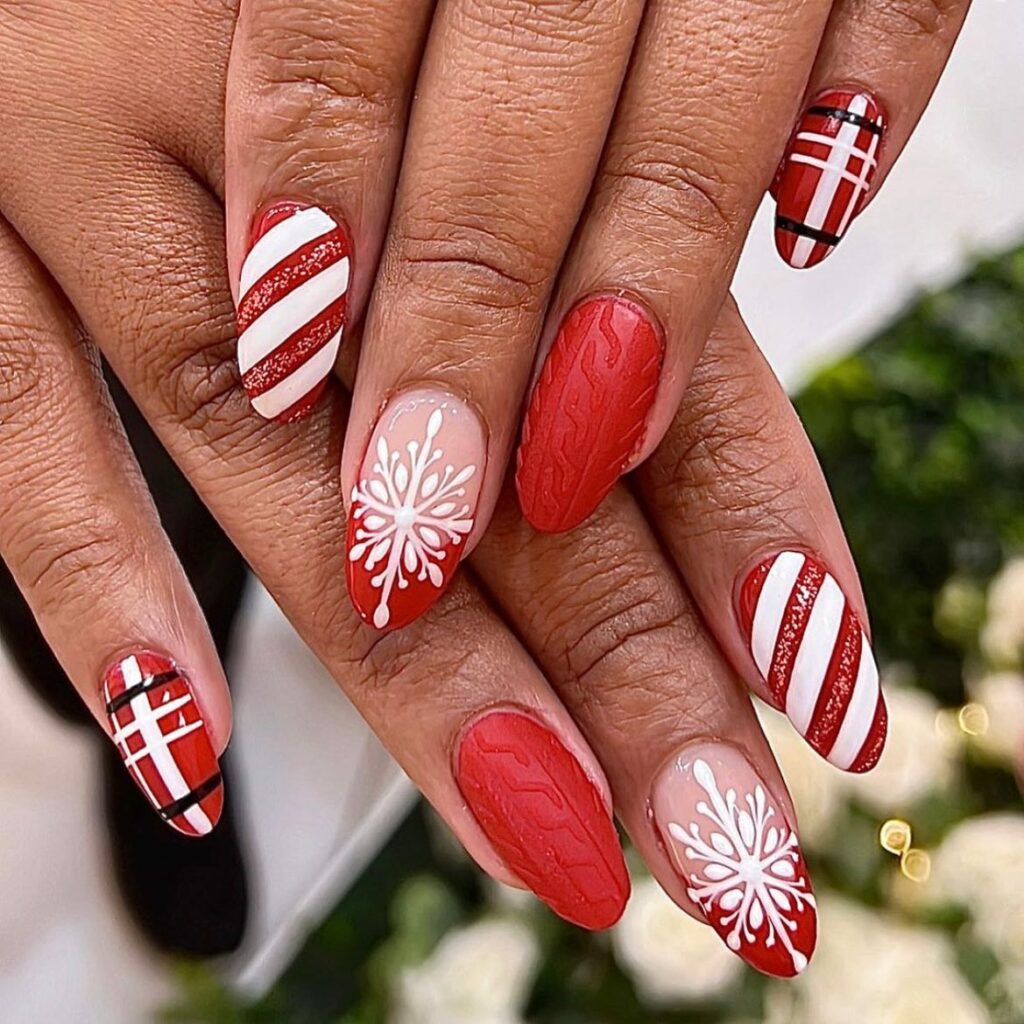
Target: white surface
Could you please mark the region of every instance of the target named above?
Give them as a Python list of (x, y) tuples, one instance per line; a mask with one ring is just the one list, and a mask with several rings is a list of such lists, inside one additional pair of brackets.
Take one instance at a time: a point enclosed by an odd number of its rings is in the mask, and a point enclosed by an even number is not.
[[(1004, 248), (1024, 235), (1024, 82), (1024, 3), (977, 0), (959, 49), (922, 128), (878, 198), (827, 263), (811, 272), (792, 272), (775, 256), (770, 211), (761, 211), (739, 271), (736, 291), (749, 322), (787, 386), (795, 387), (816, 364), (855, 344), (885, 322), (920, 290), (955, 278), (976, 253)], [(232, 676), (239, 683), (234, 748), (236, 779), (257, 897), (247, 949), (223, 967), (227, 977), (249, 994), (264, 989), (389, 833), (412, 799), (408, 785), (264, 594), (253, 593)], [(104, 837), (100, 835), (94, 749), (84, 736), (56, 724), (22, 687), (13, 668), (0, 654), (0, 933), (0, 1016), (7, 1021), (137, 1024), (166, 1000), (170, 984), (122, 914), (109, 879)]]

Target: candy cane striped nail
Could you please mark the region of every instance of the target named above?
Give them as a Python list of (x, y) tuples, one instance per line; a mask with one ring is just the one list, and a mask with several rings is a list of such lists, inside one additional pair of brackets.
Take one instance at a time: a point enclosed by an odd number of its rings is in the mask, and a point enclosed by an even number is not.
[(821, 95), (804, 111), (786, 154), (773, 192), (777, 201), (776, 240), (779, 253), (792, 267), (800, 269), (815, 266), (828, 256), (843, 237), (853, 219), (863, 206), (878, 166), (878, 153), (886, 124), (879, 106), (869, 94), (854, 90), (832, 90)]
[(169, 658), (149, 651), (126, 656), (109, 668), (104, 677), (103, 692), (112, 738), (128, 771), (160, 816), (177, 830), (189, 836), (206, 836), (218, 822), (223, 808), (223, 787), (218, 761), (188, 680)]
[(334, 218), (321, 209), (291, 202), (278, 204), (267, 210), (255, 224), (251, 248), (243, 266), (239, 287), (238, 332), (238, 358), (243, 385), (255, 410), (264, 417), (290, 423), (308, 414), (324, 389), (340, 348), (346, 318), (350, 265), (350, 245), (345, 231)]
[(743, 582), (739, 597), (739, 615), (756, 664), (772, 696), (813, 748), (837, 767), (854, 772), (865, 772), (876, 764), (885, 741), (887, 718), (878, 672), (868, 640), (856, 614), (834, 578), (812, 557), (787, 550), (760, 563)]

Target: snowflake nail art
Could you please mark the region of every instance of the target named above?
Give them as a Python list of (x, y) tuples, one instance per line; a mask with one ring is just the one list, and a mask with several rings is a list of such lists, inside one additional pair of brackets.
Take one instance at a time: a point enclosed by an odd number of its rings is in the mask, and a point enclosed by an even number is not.
[(659, 799), (661, 825), (672, 841), (672, 855), (688, 884), (687, 892), (729, 946), (752, 965), (768, 973), (783, 976), (797, 975), (806, 967), (816, 939), (816, 904), (796, 835), (741, 755), (731, 750), (718, 758), (719, 775), (704, 757), (677, 761), (672, 767), (670, 785), (685, 787)]
[[(456, 568), (465, 539), (473, 527), (483, 451), (467, 451), (482, 434), (471, 413), (452, 397), (419, 394), (405, 398), (382, 417), (352, 496), (348, 557), (350, 590), (360, 615), (379, 629), (399, 628), (418, 616), (439, 597)], [(468, 438), (463, 434), (466, 427), (473, 427)]]

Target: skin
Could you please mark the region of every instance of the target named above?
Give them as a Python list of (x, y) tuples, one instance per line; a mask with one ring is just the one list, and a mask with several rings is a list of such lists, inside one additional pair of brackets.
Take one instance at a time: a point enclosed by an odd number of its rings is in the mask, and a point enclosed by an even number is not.
[(255, 0), (243, 6), (231, 56), (227, 110), (228, 251), (232, 282), (237, 281), (254, 212), (275, 199), (292, 196), (332, 211), (350, 227), (356, 258), (349, 313), (366, 333), (342, 462), (343, 492), (348, 497), (377, 414), (390, 397), (408, 387), (429, 384), (467, 399), (481, 416), (489, 442), (484, 484), (470, 550), (483, 534), (515, 443), (524, 396), (566, 313), (589, 294), (623, 292), (643, 302), (663, 331), (666, 347), (660, 385), (633, 466), (651, 456), (674, 418), (695, 364), (718, 315), (754, 213), (775, 172), (803, 101), (826, 87), (856, 81), (881, 96), (892, 122), (876, 180), (883, 182), (926, 105), (968, 10), (968, 0), (773, 0), (722, 4), (720, 0), (622, 0), (606, 3), (447, 0), (435, 6), (422, 0)]
[[(737, 675), (758, 686), (729, 614), (733, 579), (754, 553), (798, 542), (821, 553), (866, 618), (850, 556), (814, 457), (791, 409), (732, 308), (727, 305), (695, 374), (691, 396), (632, 493), (620, 485), (596, 518), (570, 537), (540, 537), (525, 526), (508, 491), (497, 501), (496, 526), (447, 596), (411, 629), (383, 637), (361, 626), (343, 588), (344, 522), (338, 466), (349, 412), (337, 393), (303, 424), (283, 428), (255, 418), (239, 386), (234, 354), (232, 297), (223, 257), (223, 96), (235, 12), (219, 4), (114, 2), (81, 1), (0, 8), (0, 77), (11, 113), (0, 143), (0, 320), (2, 335), (0, 548), (70, 679), (99, 718), (98, 674), (128, 644), (158, 644), (186, 662), (220, 750), (231, 732), (227, 689), (193, 597), (157, 523), (96, 368), (101, 351), (183, 470), (306, 640), (485, 870), (514, 883), (465, 808), (451, 774), (451, 755), (464, 724), (484, 708), (509, 704), (528, 708), (559, 732), (621, 816), (651, 868), (681, 906), (693, 911), (647, 820), (647, 790), (656, 769), (679, 744), (698, 737), (728, 738), (745, 752), (784, 805), (789, 799)], [(481, 600), (480, 583), (498, 606)]]

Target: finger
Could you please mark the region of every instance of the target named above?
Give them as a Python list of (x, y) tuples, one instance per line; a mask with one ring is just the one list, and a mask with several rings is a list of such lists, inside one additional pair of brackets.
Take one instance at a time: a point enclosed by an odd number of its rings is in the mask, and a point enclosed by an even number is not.
[[(5, 201), (19, 213), (18, 231), (41, 253), (162, 441), (287, 614), (392, 752), (485, 870), (502, 879), (528, 883), (561, 914), (588, 927), (606, 926), (622, 912), (629, 884), (608, 805), (607, 786), (597, 760), (525, 651), (467, 585), (458, 585), (422, 626), (384, 639), (363, 627), (348, 601), (339, 567), (344, 559), (344, 531), (338, 463), (346, 411), (339, 398), (323, 404), (298, 433), (253, 417), (239, 382), (234, 356), (232, 302), (223, 265), (224, 224), (221, 208), (195, 167), (169, 162), (164, 146), (140, 149), (138, 124), (131, 117), (113, 120), (103, 103), (133, 96), (134, 83), (127, 77), (118, 89), (82, 90), (89, 114), (51, 134), (46, 123), (20, 127), (0, 139), (0, 163), (6, 175)], [(461, 751), (464, 743), (487, 746), (487, 736), (472, 731), (489, 712), (519, 713), (531, 721), (504, 737), (509, 756), (497, 758), (490, 773)], [(188, 7), (174, 13), (158, 8), (119, 9), (115, 23), (135, 38), (160, 37), (166, 18), (187, 37), (197, 31)], [(59, 37), (70, 40), (107, 32), (109, 11), (68, 9)], [(198, 119), (216, 107), (221, 92), (216, 82), (188, 98)], [(183, 82), (202, 81), (212, 66), (184, 52), (180, 68)], [(36, 179), (35, 146), (58, 155), (44, 180)], [(36, 63), (0, 62), (0, 74), (40, 76)], [(43, 92), (62, 73), (60, 63), (44, 66), (36, 87)], [(38, 199), (59, 194), (68, 214), (57, 218)], [(543, 777), (552, 799), (536, 798)], [(182, 97), (168, 94), (164, 101), (175, 108)], [(132, 116), (160, 118), (149, 108)]]
[(654, 0), (648, 5), (635, 54), (584, 220), (562, 272), (545, 330), (545, 359), (531, 395), (518, 456), (517, 486), (525, 515), (539, 530), (570, 529), (588, 516), (622, 473), (651, 453), (674, 417), (690, 373), (718, 314), (755, 211), (777, 165), (831, 6), (830, 0), (767, 3), (724, 7), (718, 0)]
[(232, 47), (226, 107), (228, 252), (238, 311), (238, 355), (243, 384), (257, 414), (290, 422), (307, 416), (324, 389), (340, 351), (345, 324), (362, 316), (379, 256), (402, 148), (407, 108), (433, 4), (431, 0), (311, 0), (298, 5), (288, 0), (251, 0), (241, 6)]
[[(607, 128), (643, 5), (635, 0), (533, 4), (453, 0), (440, 6), (421, 73), (391, 225), (367, 326), (341, 473), (352, 509), (349, 570), (351, 597), (365, 620), (380, 628), (399, 628), (412, 620), (435, 600), (485, 526), (501, 486), (513, 432), (552, 279), (576, 223)], [(406, 481), (391, 478), (387, 461), (416, 444), (418, 465)]]
[(520, 516), (510, 490), (472, 560), (488, 588), (520, 632), (594, 748), (600, 751), (621, 819), (655, 877), (682, 908), (713, 926), (732, 950), (761, 971), (789, 977), (805, 968), (816, 939), (816, 914), (808, 871), (800, 853), (791, 802), (747, 697), (726, 664), (633, 500), (619, 487), (590, 520), (571, 535), (536, 534)]
[(129, 772), (162, 819), (190, 837), (208, 834), (220, 818), (224, 797), (218, 759), (227, 745), (232, 717), (224, 674), (200, 607), (164, 532), (103, 383), (96, 357), (64, 312), (59, 297), (8, 227), (0, 219), (0, 363), (0, 552), (18, 583), (46, 639), (92, 714), (112, 737)]
[(794, 410), (745, 328), (734, 306), (728, 304), (693, 378), (683, 406), (661, 447), (640, 475), (641, 490), (655, 523), (725, 654), (757, 692), (784, 712), (816, 751), (844, 771), (865, 772), (875, 765), (886, 740), (886, 710), (867, 630), (867, 617), (856, 570), (823, 476)]
[(808, 88), (809, 99), (795, 127), (772, 191), (776, 199), (776, 244), (781, 257), (797, 270), (815, 266), (831, 253), (893, 167), (926, 108), (952, 50), (970, 6), (970, 0), (839, 0), (833, 11)]

